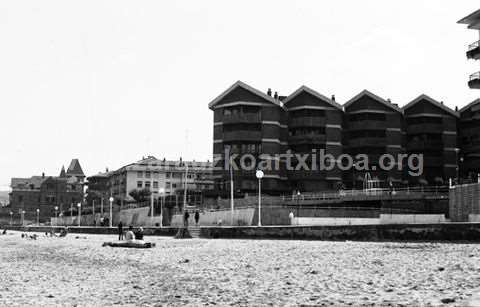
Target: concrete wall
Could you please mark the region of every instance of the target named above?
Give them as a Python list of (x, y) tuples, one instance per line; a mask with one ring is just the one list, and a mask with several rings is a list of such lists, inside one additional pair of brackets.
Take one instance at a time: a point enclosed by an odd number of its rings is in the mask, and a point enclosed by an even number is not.
[(380, 223), (380, 219), (376, 218), (333, 218), (325, 217), (327, 218), (317, 217), (312, 218), (308, 217), (300, 217), (298, 218), (294, 218), (294, 225), (352, 225), (372, 225)]
[(447, 222), (445, 215), (441, 214), (380, 214), (380, 224), (425, 224), (432, 223), (430, 224), (442, 223)]
[[(141, 226), (153, 226), (158, 223), (160, 226), (160, 216), (154, 216), (153, 220), (149, 215), (150, 207), (143, 207), (139, 208), (125, 209), (113, 213), (113, 225), (117, 225), (120, 219), (124, 225)], [(51, 224), (61, 226), (78, 226), (78, 217), (63, 216), (58, 218), (58, 220), (55, 218), (51, 218)], [(101, 214), (96, 212), (94, 220), (94, 216), (90, 214), (81, 216), (81, 226), (93, 226), (95, 220), (95, 225), (98, 226), (100, 225)], [(167, 216), (164, 216), (164, 221), (163, 225), (167, 225)], [(103, 215), (108, 218), (109, 214), (108, 213)]]
[[(210, 211), (200, 212), (200, 216), (199, 223), (200, 226), (208, 226), (217, 225), (221, 219), (223, 225), (227, 225), (231, 226), (231, 214), (230, 210), (223, 210), (221, 211)], [(248, 225), (252, 225), (254, 214), (255, 208), (246, 208), (244, 209), (238, 209), (234, 211), (233, 222), (234, 226), (237, 225), (245, 226)], [(172, 218), (171, 226), (174, 227), (183, 226), (183, 215), (174, 215)], [(194, 213), (190, 213), (189, 221), (189, 225), (195, 225)]]

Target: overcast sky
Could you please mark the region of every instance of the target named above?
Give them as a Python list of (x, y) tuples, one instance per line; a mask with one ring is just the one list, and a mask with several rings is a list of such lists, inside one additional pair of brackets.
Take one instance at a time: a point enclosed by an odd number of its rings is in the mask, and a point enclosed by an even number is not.
[(78, 158), (86, 174), (90, 175), (108, 168), (115, 169), (148, 155), (170, 159), (186, 158), (200, 160), (212, 159), (212, 113), (206, 105), (238, 79), (264, 91), (269, 87), (285, 96), (304, 84), (328, 96), (335, 94), (338, 102), (343, 103), (362, 90), (367, 89), (402, 106), (423, 92), (451, 107), (462, 106), (479, 97), (480, 91), (469, 90), (466, 83), (469, 74), (480, 70), (478, 63), (466, 60), (466, 46), (478, 39), (478, 33), (455, 22), (479, 8), (478, 0), (460, 1), (224, 1), (16, 1), (0, 1), (0, 140), (0, 190), (8, 186), (11, 178), (42, 174), (57, 175), (63, 163), (67, 167), (72, 158)]

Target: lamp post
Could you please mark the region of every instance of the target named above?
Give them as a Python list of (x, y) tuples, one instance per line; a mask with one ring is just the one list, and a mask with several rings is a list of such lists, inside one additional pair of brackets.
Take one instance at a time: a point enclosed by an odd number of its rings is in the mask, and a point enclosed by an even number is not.
[(93, 220), (93, 224), (94, 228), (96, 226), (95, 217), (95, 200), (92, 200), (92, 212)]
[(58, 206), (56, 206), (54, 207), (55, 213), (55, 226), (58, 226), (58, 217), (57, 213), (58, 209)]
[(81, 203), (79, 203), (77, 204), (78, 210), (78, 225), (80, 228), (81, 224)]
[(40, 209), (38, 208), (36, 209), (37, 217), (37, 226), (39, 226), (39, 217)]
[(299, 203), (301, 193), (300, 191), (297, 191), (297, 218), (299, 218), (299, 213), (300, 211), (299, 208), (300, 210)]
[(10, 211), (10, 225), (13, 225), (13, 213), (14, 212)]
[(112, 215), (113, 217), (112, 211), (113, 203), (114, 199), (115, 198), (111, 197), (109, 199), (110, 206), (109, 219), (109, 227), (112, 227)]
[(21, 212), (21, 223), (23, 227), (24, 225), (24, 218), (25, 212), (23, 209)]
[(163, 208), (165, 197), (165, 187), (164, 189), (163, 187), (159, 189), (159, 193), (161, 194), (160, 209), (160, 227), (163, 228)]
[(258, 199), (258, 225), (259, 227), (262, 226), (261, 221), (261, 180), (264, 176), (264, 172), (261, 170), (257, 170), (256, 172), (256, 176), (258, 180), (258, 186), (259, 190)]

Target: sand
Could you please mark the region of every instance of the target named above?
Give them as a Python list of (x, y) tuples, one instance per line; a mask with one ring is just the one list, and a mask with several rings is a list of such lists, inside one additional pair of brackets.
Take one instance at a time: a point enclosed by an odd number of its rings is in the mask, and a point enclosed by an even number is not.
[(307, 241), (174, 239), (161, 237), (146, 237), (158, 245), (152, 249), (129, 249), (102, 247), (102, 242), (114, 240), (114, 236), (69, 234), (67, 238), (47, 238), (42, 235), (38, 240), (21, 240), (19, 232), (0, 237), (0, 306), (257, 306), (297, 306), (302, 304), (325, 306), (439, 306), (462, 306), (480, 291), (480, 246), (473, 244), (333, 242)]

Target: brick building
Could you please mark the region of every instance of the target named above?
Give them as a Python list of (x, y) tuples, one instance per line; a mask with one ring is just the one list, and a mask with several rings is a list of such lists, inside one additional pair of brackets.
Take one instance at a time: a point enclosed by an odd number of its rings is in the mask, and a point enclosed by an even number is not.
[(345, 152), (352, 156), (365, 153), (368, 157), (369, 166), (367, 171), (358, 170), (354, 167), (348, 171), (344, 172), (344, 180), (347, 186), (357, 188), (361, 188), (368, 172), (370, 177), (376, 182), (378, 187), (385, 187), (388, 182), (397, 183), (402, 181), (403, 172), (396, 167), (388, 171), (381, 170), (379, 166), (380, 156), (384, 154), (390, 154), (394, 156), (404, 152), (403, 139), (403, 110), (396, 105), (366, 90), (360, 93), (345, 103), (344, 107), (345, 115), (345, 120), (343, 128), (344, 136)]
[(443, 104), (443, 102), (439, 102), (426, 95), (421, 95), (403, 107), (406, 124), (406, 141), (407, 153), (412, 154), (416, 153), (424, 155), (424, 168), (423, 175), (419, 177), (411, 177), (408, 179), (414, 183), (420, 179), (426, 180), (428, 184), (433, 185), (446, 184), (449, 178), (457, 178), (458, 163), (457, 124), (458, 114)]
[(18, 214), (22, 211), (26, 212), (26, 218), (34, 218), (36, 215), (36, 210), (40, 208), (40, 217), (49, 217), (53, 216), (55, 212), (54, 208), (57, 207), (59, 212), (66, 210), (71, 206), (83, 201), (83, 183), (85, 176), (78, 160), (74, 158), (66, 172), (63, 166), (58, 176), (46, 176), (43, 174), (40, 176), (33, 176), (29, 178), (11, 178), (11, 185), (12, 190), (10, 194), (10, 209), (14, 214)]
[(476, 179), (476, 175), (480, 173), (480, 99), (476, 99), (459, 111), (460, 118), (459, 121), (459, 139), (461, 151), (459, 160), (460, 172), (461, 177), (464, 178)]
[[(342, 125), (343, 113), (342, 106), (335, 102), (334, 97), (330, 99), (323, 95), (305, 86), (302, 86), (283, 101), (288, 117), (288, 148), (294, 153), (310, 153), (321, 150), (336, 157), (342, 154)], [(288, 179), (290, 180), (291, 188), (302, 191), (333, 190), (338, 182), (342, 182), (342, 175), (341, 170), (336, 167), (330, 170), (324, 171), (319, 171), (319, 165), (317, 165), (317, 170), (292, 170), (288, 171)], [(308, 164), (311, 165), (312, 161), (311, 155), (307, 160)]]

